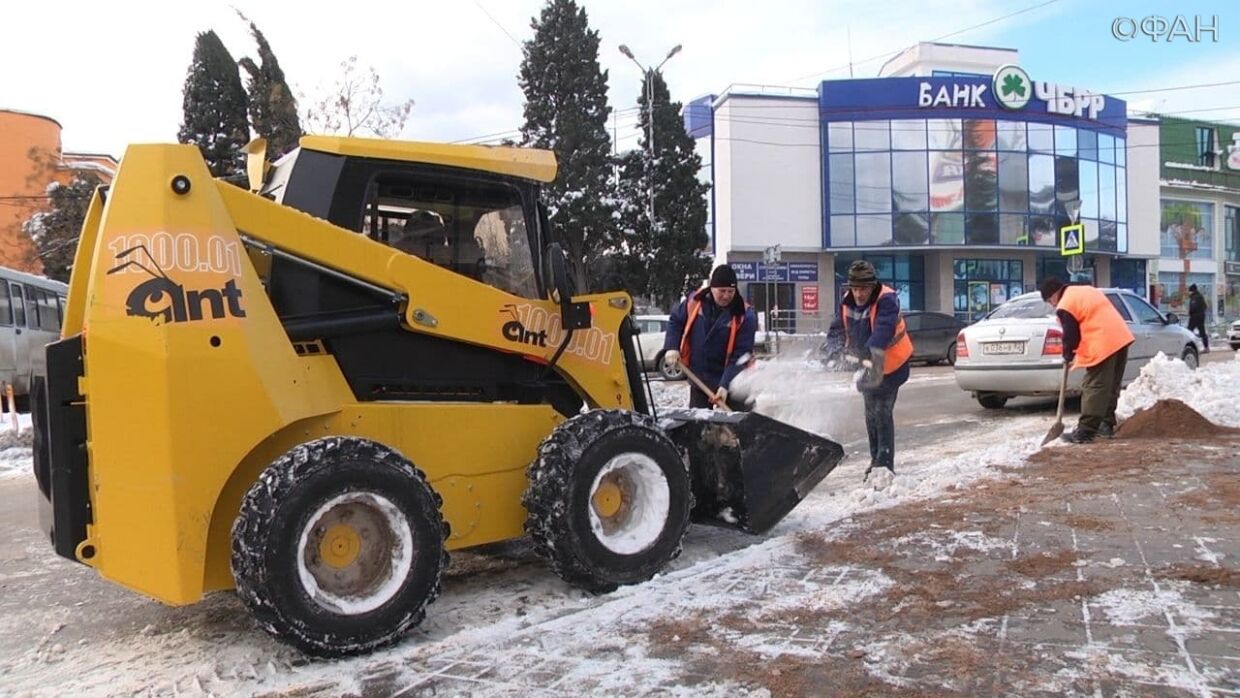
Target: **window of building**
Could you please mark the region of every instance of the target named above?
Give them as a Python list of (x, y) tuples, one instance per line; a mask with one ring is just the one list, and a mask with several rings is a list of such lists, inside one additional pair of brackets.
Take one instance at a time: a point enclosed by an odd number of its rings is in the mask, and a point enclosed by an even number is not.
[(1216, 167), (1214, 129), (1207, 127), (1195, 127), (1195, 134), (1196, 156), (1196, 164), (1201, 166), (1210, 167)]
[(1208, 260), (1213, 259), (1213, 204), (1169, 199), (1161, 200), (1160, 244), (1162, 257), (1180, 259), (1197, 259)]
[(1223, 234), (1225, 242), (1225, 260), (1230, 261), (1240, 261), (1240, 208), (1225, 205), (1224, 230)]
[(1112, 259), (1111, 264), (1111, 285), (1115, 287), (1129, 290), (1143, 297), (1147, 296), (1146, 260), (1140, 259)]
[(1068, 126), (1000, 119), (907, 119), (826, 123), (823, 132), (828, 141), (824, 160), (830, 248), (850, 247), (950, 245), (1058, 247), (1058, 229), (1072, 223), (1074, 217), (1085, 226), (1087, 250), (1103, 252), (1127, 251), (1127, 222), (1126, 170), (1118, 157), (1126, 141), (1107, 134)]
[(1025, 292), (1023, 281), (1023, 262), (1019, 260), (955, 259), (953, 263), (954, 295), (954, 315), (965, 323), (976, 321), (1008, 300)]
[(1214, 289), (1214, 275), (1206, 273), (1191, 273), (1160, 271), (1158, 277), (1156, 305), (1163, 312), (1175, 312), (1182, 317), (1187, 317), (1187, 311), (1189, 294), (1188, 287), (1194, 284), (1206, 291), (1205, 295), (1209, 305), (1214, 305), (1210, 298), (1211, 294), (1208, 289)]

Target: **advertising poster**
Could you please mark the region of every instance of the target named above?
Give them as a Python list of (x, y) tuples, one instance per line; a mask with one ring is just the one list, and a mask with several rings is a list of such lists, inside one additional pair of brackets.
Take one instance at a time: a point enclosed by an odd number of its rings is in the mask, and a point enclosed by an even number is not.
[(992, 308), (1003, 304), (1007, 299), (1007, 293), (1008, 287), (1006, 283), (990, 283), (990, 304)]
[(801, 302), (802, 310), (812, 312), (818, 310), (818, 288), (815, 286), (801, 286)]
[(984, 281), (969, 282), (969, 310), (975, 317), (979, 317), (989, 311), (989, 283)]

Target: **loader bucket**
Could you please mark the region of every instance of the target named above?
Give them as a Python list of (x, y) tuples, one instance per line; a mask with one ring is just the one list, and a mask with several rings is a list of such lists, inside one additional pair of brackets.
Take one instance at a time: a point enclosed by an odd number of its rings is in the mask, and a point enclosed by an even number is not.
[(840, 444), (760, 414), (685, 409), (660, 412), (660, 423), (666, 432), (688, 455), (695, 503), (691, 518), (694, 522), (736, 529), (753, 534), (764, 533), (783, 519), (845, 456)]

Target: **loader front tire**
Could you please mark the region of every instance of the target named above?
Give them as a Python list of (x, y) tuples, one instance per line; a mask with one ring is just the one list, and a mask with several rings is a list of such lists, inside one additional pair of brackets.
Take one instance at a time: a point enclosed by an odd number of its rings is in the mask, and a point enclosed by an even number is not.
[(610, 592), (619, 586), (646, 582), (679, 554), (693, 504), (688, 464), (671, 440), (658, 427), (654, 419), (644, 414), (619, 410), (596, 410), (575, 416), (557, 427), (540, 445), (538, 457), (528, 470), (528, 486), (522, 501), (528, 512), (525, 528), (538, 552), (564, 581), (596, 593)]
[(264, 630), (311, 655), (332, 657), (363, 653), (394, 642), (423, 619), (426, 607), (439, 593), (441, 573), (448, 560), (443, 546), (448, 530), (440, 512), (441, 500), (418, 469), (399, 454), (375, 442), (357, 438), (329, 437), (299, 445), (273, 462), (247, 492), (233, 526), (231, 564), (237, 592)]

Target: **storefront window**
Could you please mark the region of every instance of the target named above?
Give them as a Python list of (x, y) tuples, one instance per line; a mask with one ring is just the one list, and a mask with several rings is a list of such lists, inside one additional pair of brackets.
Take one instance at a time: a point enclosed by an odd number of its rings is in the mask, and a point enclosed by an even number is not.
[(1213, 291), (1214, 287), (1214, 274), (1172, 272), (1160, 271), (1158, 275), (1157, 300), (1157, 307), (1164, 312), (1175, 312), (1187, 321), (1188, 289), (1189, 285), (1197, 285), (1205, 298), (1208, 308), (1207, 314), (1211, 314), (1216, 303)]
[(1161, 202), (1160, 244), (1162, 257), (1182, 259), (1197, 259), (1208, 260), (1213, 259), (1212, 241), (1213, 204), (1166, 199)]
[(1008, 300), (1025, 292), (1023, 284), (1023, 262), (1016, 260), (954, 259), (953, 264), (954, 294), (954, 312), (957, 318), (965, 322), (974, 322)]
[(1115, 287), (1129, 290), (1142, 297), (1147, 297), (1148, 291), (1146, 283), (1146, 261), (1141, 259), (1114, 259), (1111, 263), (1111, 285)]

